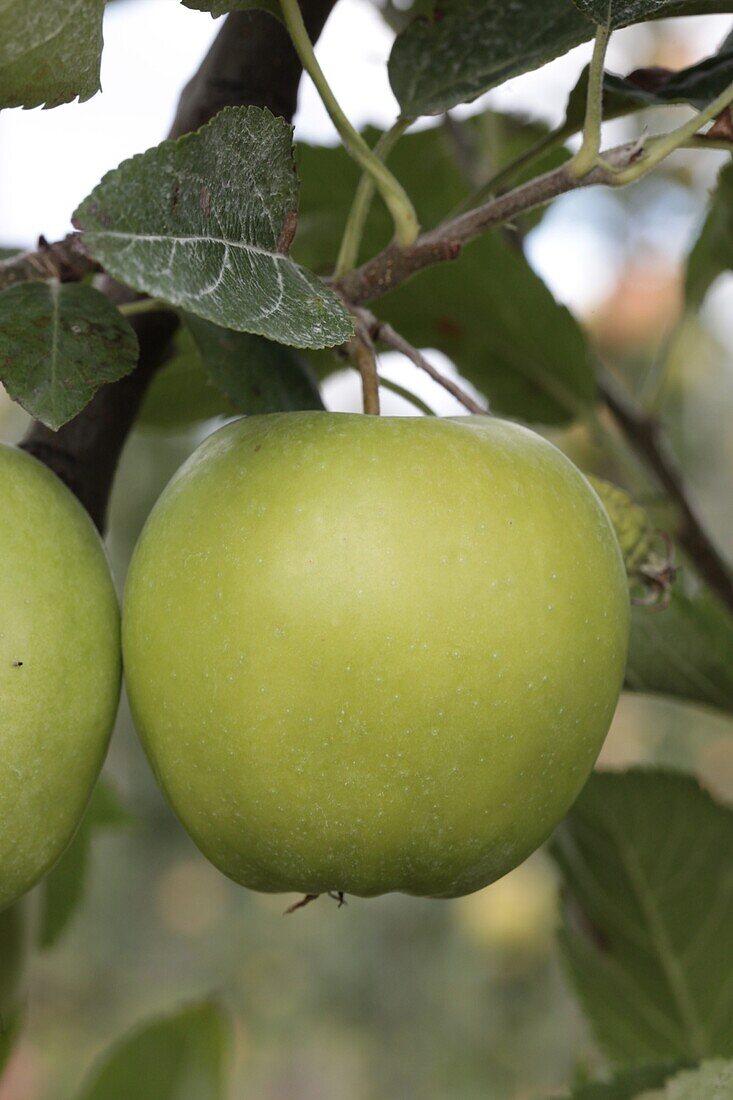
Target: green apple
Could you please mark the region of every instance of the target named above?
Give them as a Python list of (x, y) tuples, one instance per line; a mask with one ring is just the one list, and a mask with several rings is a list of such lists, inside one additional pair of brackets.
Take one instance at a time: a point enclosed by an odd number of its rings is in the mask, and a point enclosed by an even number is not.
[(0, 445), (0, 797), (0, 911), (25, 892), (58, 860), (79, 824), (100, 769), (117, 708), (120, 679), (119, 613), (111, 577), (100, 539), (83, 508), (63, 483), (40, 462), (19, 450)]
[(625, 666), (629, 614), (626, 578), (618, 544), (604, 509), (585, 478), (559, 450), (524, 427), (489, 418), (409, 419), (323, 413), (288, 413), (239, 420), (211, 435), (173, 479), (153, 510), (133, 557), (123, 608), (123, 645), (128, 689), (137, 728), (162, 787), (193, 839), (216, 866), (242, 884), (261, 891), (344, 892), (367, 896), (392, 891), (449, 898), (481, 888), (519, 864), (548, 836), (586, 782), (614, 713)]

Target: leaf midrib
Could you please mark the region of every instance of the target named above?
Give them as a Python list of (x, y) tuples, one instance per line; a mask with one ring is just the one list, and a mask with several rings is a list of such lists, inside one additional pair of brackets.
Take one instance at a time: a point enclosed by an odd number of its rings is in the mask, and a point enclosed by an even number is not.
[(611, 823), (607, 821), (607, 828), (618, 849), (619, 857), (650, 930), (650, 938), (657, 955), (680, 1020), (692, 1043), (694, 1056), (702, 1059), (709, 1053), (707, 1040), (697, 1008), (668, 934), (665, 922), (658, 908), (655, 897), (649, 888), (635, 850), (628, 844), (622, 833)]
[(59, 411), (56, 404), (57, 386), (57, 376), (60, 306), (61, 285), (58, 280), (50, 280), (49, 285), (49, 290), (51, 305), (51, 344), (50, 367), (50, 389), (53, 405), (54, 420), (58, 419)]
[(297, 266), (285, 253), (267, 249), (249, 242), (232, 240), (220, 237), (201, 235), (149, 234), (106, 230), (91, 229), (85, 231), (85, 236), (90, 239), (108, 238), (125, 240), (133, 242), (139, 241), (149, 243), (166, 243), (171, 242), (183, 244), (212, 244), (227, 248), (234, 248), (261, 255), (274, 260), (287, 260)]

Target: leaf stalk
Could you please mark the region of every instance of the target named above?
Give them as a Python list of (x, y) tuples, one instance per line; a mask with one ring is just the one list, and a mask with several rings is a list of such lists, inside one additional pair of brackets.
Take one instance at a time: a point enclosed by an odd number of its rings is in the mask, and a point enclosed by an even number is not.
[[(376, 186), (374, 178), (368, 171), (364, 171), (359, 182), (348, 216), (335, 269), (335, 278), (345, 274), (356, 266), (363, 234)], [(373, 150), (374, 155), (384, 164), (393, 148), (408, 127), (411, 120), (399, 117), (392, 127), (381, 135)]]
[[(718, 117), (733, 101), (733, 81), (707, 108), (697, 113), (685, 123), (668, 133), (660, 135), (647, 142), (640, 157), (628, 167), (614, 172), (612, 182), (617, 185), (623, 185), (637, 181), (645, 175), (674, 152), (692, 143), (693, 147), (699, 147), (700, 142), (695, 140), (700, 129), (707, 123)], [(730, 149), (730, 145), (726, 143), (725, 147)]]
[(568, 165), (569, 172), (575, 177), (580, 179), (589, 174), (598, 163), (601, 147), (601, 133), (603, 106), (603, 94), (604, 64), (611, 32), (609, 19), (606, 24), (597, 27), (592, 58), (589, 71), (587, 99), (582, 142), (580, 148)]
[(280, 0), (284, 21), (304, 69), (311, 78), (330, 117), (347, 151), (371, 178), (389, 210), (394, 222), (396, 243), (402, 248), (409, 248), (417, 238), (420, 227), (414, 208), (405, 190), (350, 122), (338, 102), (317, 59), (305, 25), (298, 0)]

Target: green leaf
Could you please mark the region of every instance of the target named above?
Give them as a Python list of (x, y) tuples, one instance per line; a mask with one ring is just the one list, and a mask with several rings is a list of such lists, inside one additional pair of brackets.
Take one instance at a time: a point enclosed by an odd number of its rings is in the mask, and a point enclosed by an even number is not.
[(80, 101), (89, 100), (100, 88), (100, 63), (102, 47), (102, 21), (105, 0), (0, 0), (0, 108), (21, 106), (27, 108), (39, 106), (54, 107), (78, 97)]
[(50, 281), (18, 284), (0, 293), (0, 377), (11, 397), (36, 418), (55, 430), (82, 410), (100, 387), (129, 373), (136, 366), (138, 349), (135, 333), (116, 307), (99, 292), (87, 284)]
[(25, 896), (0, 912), (0, 1033), (12, 1012), (18, 1007), (22, 982), (30, 947), (30, 919), (28, 898)]
[(279, 0), (182, 0), (184, 6), (194, 10), (209, 12), (214, 18), (233, 11), (262, 10), (281, 19), (281, 11)]
[[(727, 38), (717, 53), (696, 64), (678, 71), (667, 70), (657, 67), (636, 70), (625, 77), (608, 72), (604, 73), (603, 117), (608, 120), (651, 107), (686, 103), (701, 110), (722, 92), (733, 80), (733, 35)], [(589, 67), (586, 66), (569, 97), (563, 131), (567, 136), (582, 129), (587, 96)]]
[(237, 412), (248, 414), (323, 408), (317, 384), (307, 364), (291, 349), (256, 336), (221, 328), (190, 314), (186, 321), (200, 354), (204, 370), (215, 385), (226, 397)]
[(618, 28), (641, 22), (680, 15), (701, 14), (733, 10), (729, 5), (716, 3), (708, 0), (644, 0), (573, 0), (580, 12), (596, 24), (605, 24), (609, 21), (612, 28)]
[[(486, 128), (490, 130), (483, 143), (490, 142), (491, 150), (487, 166), (481, 178), (485, 178), (515, 164), (518, 158), (523, 157), (540, 148), (537, 156), (515, 170), (510, 178), (512, 187), (560, 166), (571, 158), (571, 153), (562, 143), (562, 137), (550, 132), (549, 127), (544, 123), (511, 114), (488, 113), (466, 120), (465, 125), (473, 121), (480, 124), (483, 117), (486, 121)], [(542, 207), (521, 215), (520, 223), (525, 230), (541, 220), (547, 208)]]
[(568, 422), (584, 407), (594, 402), (595, 384), (584, 334), (568, 310), (559, 304), (522, 255), (496, 233), (470, 244), (455, 263), (432, 266), (380, 301), (377, 312), (416, 347), (440, 349), (453, 360), (461, 374), (487, 396), (494, 412), (548, 425)]
[(729, 657), (733, 652), (733, 621), (705, 589), (689, 597), (676, 584), (668, 607), (661, 611), (637, 606), (632, 609), (632, 626), (626, 676), (626, 687), (639, 692), (660, 694), (720, 709), (733, 713), (733, 663)]
[[(462, 374), (488, 395), (494, 411), (546, 424), (567, 422), (581, 406), (593, 402), (595, 387), (584, 336), (568, 311), (557, 303), (520, 254), (494, 233), (467, 247), (458, 261), (432, 267), (378, 302), (377, 312), (417, 346), (442, 350), (453, 359)], [(300, 146), (297, 155), (303, 177), (302, 214), (294, 245), (296, 255), (314, 269), (329, 270), (334, 261), (359, 173), (343, 150)], [(435, 226), (466, 194), (466, 185), (455, 164), (454, 150), (442, 126), (402, 138), (390, 159), (390, 166), (413, 199), (422, 225)], [(511, 134), (510, 159), (538, 137), (531, 126), (520, 137), (518, 120), (486, 113), (471, 121), (464, 135), (480, 138), (483, 128), (501, 126)], [(362, 254), (374, 253), (390, 240), (391, 224), (382, 204), (375, 200), (365, 230)], [(376, 136), (371, 130), (365, 136), (372, 145)]]
[(297, 220), (297, 182), (292, 159), (291, 126), (268, 111), (252, 106), (225, 109), (197, 132), (160, 145), (125, 162), (107, 175), (75, 213), (75, 223), (83, 230), (86, 245), (112, 275), (135, 288), (168, 301), (224, 327), (258, 334), (289, 345), (318, 348), (345, 342), (352, 332), (352, 321), (342, 302), (315, 276), (293, 262), (287, 255)]
[(733, 985), (730, 962), (733, 957), (733, 874), (729, 857), (733, 846), (733, 811), (715, 802), (691, 777), (661, 772), (595, 773), (551, 843), (551, 852), (563, 874), (566, 900), (561, 941), (565, 963), (599, 1043), (616, 1063), (639, 1063), (732, 1054)]
[(440, 113), (467, 101), (515, 76), (538, 67), (591, 37), (594, 29), (569, 0), (534, 0), (510, 4), (503, 0), (454, 0), (449, 4), (440, 6), (438, 15), (416, 19), (396, 38), (389, 61), (390, 81), (403, 113), (409, 117)]
[(237, 416), (237, 411), (231, 403), (217, 388), (204, 369), (198, 349), (189, 329), (185, 324), (181, 324), (176, 331), (172, 354), (155, 374), (148, 389), (137, 423), (143, 427), (155, 429), (177, 429), (218, 417)]
[(689, 256), (686, 278), (686, 298), (688, 306), (693, 310), (699, 307), (713, 282), (725, 271), (733, 269), (733, 163), (728, 163), (720, 172), (717, 188), (713, 195), (708, 214), (700, 235)]
[(641, 1100), (733, 1100), (733, 1062), (717, 1059), (712, 1059), (704, 1062), (696, 1068), (682, 1071), (666, 1083), (665, 1087), (657, 1091), (645, 1093)]
[[(300, 219), (293, 247), (294, 255), (303, 263), (320, 272), (329, 272), (335, 263), (344, 228), (361, 172), (359, 168), (341, 146), (333, 147), (298, 145), (295, 151), (302, 181)], [(410, 195), (422, 226), (427, 229), (441, 221), (458, 202), (465, 197), (467, 188), (457, 168), (453, 149), (442, 127), (434, 127), (402, 138), (392, 153), (388, 164)], [(361, 256), (372, 255), (390, 242), (394, 225), (382, 202), (377, 197), (372, 203), (362, 243)], [(369, 127), (363, 135), (370, 147), (375, 144), (380, 132)]]
[(675, 1072), (675, 1065), (665, 1064), (637, 1067), (622, 1071), (608, 1082), (587, 1084), (573, 1091), (567, 1100), (636, 1100), (647, 1090), (664, 1084), (668, 1077)]
[(679, 71), (673, 71), (655, 68), (637, 70), (625, 78), (606, 73), (604, 85), (605, 94), (637, 103), (640, 107), (682, 103), (688, 103), (698, 109), (702, 109), (720, 95), (733, 80), (733, 34), (723, 42), (717, 53)]
[(128, 825), (132, 819), (122, 807), (114, 791), (103, 780), (96, 786), (86, 813), (72, 842), (59, 862), (43, 881), (40, 888), (41, 908), (38, 942), (41, 947), (48, 948), (54, 945), (65, 930), (82, 899), (87, 873), (92, 841), (98, 830)]
[(297, 352), (259, 337), (220, 328), (188, 314), (176, 333), (174, 354), (156, 374), (147, 393), (138, 421), (142, 426), (160, 429), (179, 428), (212, 418), (302, 409), (323, 409), (316, 381), (309, 366)]
[(30, 902), (27, 895), (0, 912), (0, 1075), (9, 1058), (21, 1028), (22, 1020), (22, 997), (25, 973), (31, 946)]
[[(298, 144), (295, 150), (302, 181), (299, 222), (292, 253), (299, 261), (318, 272), (329, 273), (333, 268), (360, 173), (359, 168), (341, 146), (331, 147)], [(446, 219), (468, 195), (469, 187), (457, 164), (455, 143), (444, 126), (438, 125), (403, 136), (390, 156), (389, 166), (410, 196), (424, 230)], [(470, 149), (469, 158), (476, 161), (475, 170), (482, 177), (503, 168), (548, 134), (548, 128), (515, 115), (486, 111), (456, 123), (461, 144)], [(393, 223), (382, 202), (376, 197), (371, 206), (359, 255), (363, 259), (388, 245), (393, 233)], [(565, 149), (550, 149), (531, 171), (545, 171), (560, 165), (569, 155)], [(362, 132), (365, 140), (373, 147), (381, 133), (370, 126)], [(488, 146), (491, 150), (490, 163), (478, 163), (485, 155)], [(514, 179), (524, 178), (521, 172)]]
[(117, 1044), (101, 1063), (76, 1100), (163, 1100), (224, 1100), (226, 1093), (227, 1062), (230, 1043), (230, 1026), (228, 1018), (220, 1006), (209, 1001), (183, 1009), (175, 1014), (136, 1030)]
[[(542, 65), (592, 37), (599, 11), (608, 11), (608, 0), (578, 0), (578, 7), (569, 0), (525, 0), (510, 5), (501, 0), (454, 0), (448, 5), (438, 4), (433, 18), (415, 18), (396, 39), (389, 62), (390, 81), (403, 113), (409, 117), (440, 113), (468, 101), (507, 80)], [(672, 15), (709, 14), (733, 10), (733, 4), (724, 0), (614, 0), (614, 26)]]
[(22, 1011), (16, 1010), (4, 1017), (0, 1018), (0, 1075), (1, 1075), (11, 1055), (22, 1028), (23, 1020)]
[[(594, 399), (595, 386), (584, 336), (569, 312), (558, 304), (521, 254), (495, 233), (469, 245), (455, 263), (433, 266), (379, 301), (377, 312), (417, 347), (439, 349), (452, 358), (461, 373), (487, 395), (495, 412), (545, 424), (564, 423)], [(297, 150), (303, 178), (302, 217), (294, 245), (295, 253), (312, 267), (328, 271), (335, 258), (359, 171), (342, 150), (305, 146)], [(456, 166), (454, 152), (443, 128), (434, 128), (403, 138), (390, 158), (390, 166), (413, 199), (421, 222), (426, 228), (436, 224), (466, 195), (466, 186)], [(390, 241), (391, 223), (381, 203), (375, 201), (364, 233), (363, 254), (373, 253)], [(467, 131), (467, 135), (494, 120), (480, 115)], [(373, 132), (365, 136), (373, 144)]]

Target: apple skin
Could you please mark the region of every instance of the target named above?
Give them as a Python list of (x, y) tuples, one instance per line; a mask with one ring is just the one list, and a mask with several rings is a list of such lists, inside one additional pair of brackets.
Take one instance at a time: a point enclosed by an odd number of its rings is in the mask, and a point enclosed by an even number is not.
[(0, 911), (33, 886), (58, 860), (77, 829), (101, 767), (117, 709), (120, 684), (119, 608), (102, 544), (87, 514), (68, 488), (38, 460), (19, 450), (0, 445), (0, 753)]
[(154, 770), (180, 820), (207, 857), (233, 880), (259, 891), (341, 892), (367, 897), (391, 891), (445, 898), (465, 894), (491, 883), (525, 859), (552, 831), (583, 787), (606, 735), (621, 687), (628, 641), (629, 602), (623, 561), (605, 510), (583, 476), (559, 450), (524, 427), (490, 418), (412, 419), (315, 412), (252, 417), (229, 424), (209, 437), (175, 476), (151, 513), (131, 564), (123, 610), (123, 649), (132, 714)]

